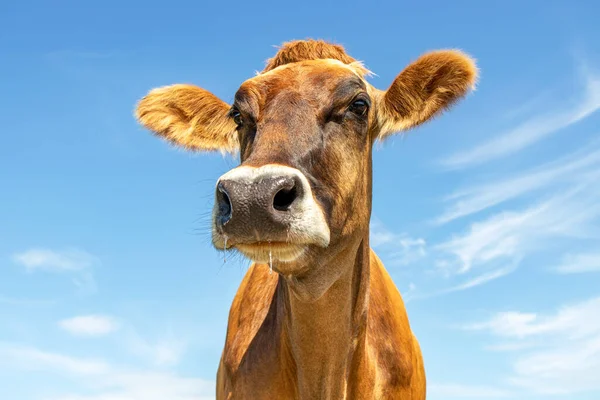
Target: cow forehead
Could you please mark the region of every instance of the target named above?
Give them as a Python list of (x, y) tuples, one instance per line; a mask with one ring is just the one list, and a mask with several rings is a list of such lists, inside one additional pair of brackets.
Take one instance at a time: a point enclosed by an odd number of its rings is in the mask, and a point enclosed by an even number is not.
[(239, 88), (244, 91), (256, 92), (262, 96), (267, 96), (271, 93), (289, 88), (293, 88), (300, 91), (325, 90), (332, 89), (341, 81), (353, 78), (362, 81), (365, 87), (369, 87), (363, 76), (370, 73), (360, 63), (346, 64), (338, 60), (332, 59), (321, 59), (317, 60), (307, 60), (283, 65), (267, 72), (258, 75), (245, 81)]

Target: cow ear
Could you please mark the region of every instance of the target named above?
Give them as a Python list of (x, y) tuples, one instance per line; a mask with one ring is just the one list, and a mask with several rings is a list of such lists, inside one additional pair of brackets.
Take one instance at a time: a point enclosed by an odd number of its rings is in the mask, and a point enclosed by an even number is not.
[(193, 85), (178, 84), (154, 89), (139, 101), (135, 114), (138, 121), (145, 127), (159, 136), (176, 145), (189, 150), (202, 151), (209, 151), (216, 150), (233, 153), (239, 148), (236, 130), (236, 125), (229, 115), (230, 106), (208, 91)]
[(377, 110), (377, 117), (380, 130), (379, 137), (382, 138), (395, 132), (403, 131), (421, 124), (439, 114), (450, 107), (475, 87), (478, 72), (474, 60), (462, 52), (455, 50), (443, 50), (428, 53), (422, 56), (403, 70), (396, 78), (387, 91), (380, 93)]

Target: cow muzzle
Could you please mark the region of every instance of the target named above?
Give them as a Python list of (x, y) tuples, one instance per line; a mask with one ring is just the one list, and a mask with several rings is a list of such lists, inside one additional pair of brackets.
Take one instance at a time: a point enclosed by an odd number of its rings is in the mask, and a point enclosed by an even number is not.
[(217, 183), (213, 213), (213, 245), (219, 249), (228, 249), (234, 247), (255, 262), (284, 261), (292, 261), (301, 256), (309, 245), (327, 247), (330, 239), (330, 232), (321, 207), (314, 198), (310, 185), (304, 174), (294, 168), (278, 165), (267, 165), (260, 167), (241, 166), (230, 171), (221, 177)]

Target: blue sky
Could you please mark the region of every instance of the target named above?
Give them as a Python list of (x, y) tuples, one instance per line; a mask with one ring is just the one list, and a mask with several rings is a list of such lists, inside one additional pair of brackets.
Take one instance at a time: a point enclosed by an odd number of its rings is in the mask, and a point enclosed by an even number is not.
[(196, 83), (229, 102), (240, 83), (254, 74), (284, 41), (309, 37), (337, 41), (378, 75), (369, 81), (383, 90), (403, 67), (428, 49), (460, 48), (476, 57), (482, 74), (477, 91), (446, 115), (418, 129), (378, 145), (374, 157), (373, 245), (404, 295), (413, 328), (421, 342), (426, 364), (430, 399), (598, 399), (600, 392), (600, 117), (600, 7), (592, 2), (430, 2), (426, 4), (305, 1), (292, 7), (283, 3), (124, 2), (106, 1), (95, 6), (88, 2), (15, 2), (3, 5), (0, 14), (0, 114), (3, 131), (0, 161), (0, 379), (3, 398), (13, 400), (184, 400), (213, 398), (215, 373), (223, 343), (228, 309), (248, 263), (241, 258), (227, 259), (211, 248), (208, 225), (215, 179), (237, 163), (218, 155), (192, 155), (170, 147), (139, 128), (131, 115), (136, 101), (153, 87), (180, 82)]

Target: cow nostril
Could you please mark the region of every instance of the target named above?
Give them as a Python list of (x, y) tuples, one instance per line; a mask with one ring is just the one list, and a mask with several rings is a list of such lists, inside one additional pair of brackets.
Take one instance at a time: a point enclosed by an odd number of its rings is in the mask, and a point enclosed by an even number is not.
[(231, 202), (229, 196), (227, 192), (220, 183), (218, 186), (218, 214), (221, 224), (228, 222), (231, 217), (232, 211)]
[(284, 188), (277, 192), (274, 198), (273, 202), (273, 206), (275, 210), (282, 211), (288, 211), (291, 206), (295, 200), (298, 196), (297, 190), (295, 185), (290, 188)]

